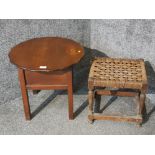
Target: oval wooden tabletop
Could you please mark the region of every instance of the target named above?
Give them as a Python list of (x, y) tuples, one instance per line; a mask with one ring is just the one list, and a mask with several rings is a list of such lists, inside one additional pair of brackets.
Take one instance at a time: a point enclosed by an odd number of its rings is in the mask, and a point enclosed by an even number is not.
[(54, 37), (45, 37), (43, 38), (35, 38), (21, 43), (12, 48), (10, 53), (9, 54), (10, 61), (18, 67), (20, 68), (27, 69), (33, 71), (49, 71), (60, 70), (68, 67), (76, 63), (83, 57), (84, 53), (84, 51), (82, 47), (76, 42), (72, 40), (64, 38)]

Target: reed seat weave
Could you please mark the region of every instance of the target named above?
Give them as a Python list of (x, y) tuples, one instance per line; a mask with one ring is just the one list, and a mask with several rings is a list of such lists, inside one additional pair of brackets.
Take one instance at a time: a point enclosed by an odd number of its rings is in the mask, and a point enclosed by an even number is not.
[(129, 59), (110, 58), (106, 58), (102, 57), (104, 58), (96, 58), (93, 63), (90, 70), (89, 79), (93, 84), (94, 86), (105, 87), (122, 88), (126, 88), (141, 89), (143, 85), (143, 83), (147, 83), (146, 74), (144, 60), (142, 59), (135, 59), (137, 60)]

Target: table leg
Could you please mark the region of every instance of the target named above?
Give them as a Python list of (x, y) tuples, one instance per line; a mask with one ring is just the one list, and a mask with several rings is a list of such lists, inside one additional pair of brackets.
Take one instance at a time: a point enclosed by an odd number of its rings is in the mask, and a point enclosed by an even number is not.
[(74, 119), (73, 106), (73, 90), (72, 86), (73, 88), (72, 84), (73, 86), (72, 79), (72, 72), (71, 70), (68, 74), (68, 107), (69, 115), (69, 119), (72, 120)]
[(28, 94), (26, 87), (25, 79), (24, 70), (22, 69), (18, 69), (18, 73), (20, 84), (21, 90), (23, 101), (23, 103), (25, 115), (26, 120), (30, 120), (31, 118), (30, 107), (29, 103)]

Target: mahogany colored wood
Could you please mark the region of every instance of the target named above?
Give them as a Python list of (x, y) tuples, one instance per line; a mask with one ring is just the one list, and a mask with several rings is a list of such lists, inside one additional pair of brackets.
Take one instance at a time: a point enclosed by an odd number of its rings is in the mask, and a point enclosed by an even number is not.
[(69, 118), (72, 119), (74, 118), (73, 107), (73, 94), (72, 81), (72, 72), (68, 72), (68, 76), (67, 74), (68, 80), (68, 90), (67, 88), (68, 92), (68, 104)]
[(47, 71), (60, 70), (68, 67), (76, 63), (82, 58), (84, 54), (83, 49), (79, 44), (72, 40), (63, 38), (55, 37), (47, 37), (43, 38), (37, 38), (26, 41), (19, 44), (13, 48), (12, 48), (10, 53), (9, 54), (10, 61), (14, 64), (18, 66), (17, 67), (33, 71)]
[(41, 90), (60, 89), (68, 91), (68, 103), (69, 119), (74, 119), (73, 106), (73, 98), (72, 77), (73, 79), (72, 72), (72, 65), (76, 63), (83, 57), (84, 53), (83, 48), (76, 42), (69, 39), (54, 37), (47, 37), (45, 38), (37, 38), (29, 40), (25, 42), (21, 43), (13, 48), (9, 54), (10, 61), (18, 67), (18, 72), (20, 83), (25, 115), (26, 120), (31, 120), (31, 113), (28, 96), (28, 89), (33, 91), (34, 94), (38, 93)]
[(20, 84), (21, 90), (23, 101), (24, 108), (25, 114), (25, 116), (26, 120), (30, 120), (31, 118), (30, 107), (29, 103), (28, 94), (26, 87), (25, 76), (24, 70), (22, 69), (18, 69), (18, 73)]
[(66, 75), (68, 72), (57, 73), (56, 71), (50, 72), (34, 72), (27, 70), (25, 73), (26, 80), (26, 84), (29, 85), (33, 84), (38, 85), (64, 85), (66, 84), (67, 76), (63, 76)]

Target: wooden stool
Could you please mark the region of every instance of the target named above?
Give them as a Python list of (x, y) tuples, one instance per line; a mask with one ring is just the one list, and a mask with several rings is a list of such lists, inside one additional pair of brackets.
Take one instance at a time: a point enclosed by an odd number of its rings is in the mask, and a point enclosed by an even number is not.
[[(147, 79), (145, 67), (144, 60), (140, 59), (135, 60), (131, 59), (123, 59), (103, 58), (96, 58), (93, 63), (90, 70), (88, 82), (88, 86), (89, 92), (88, 91), (89, 109), (89, 113), (88, 118), (90, 122), (93, 122), (93, 120), (107, 120), (120, 121), (124, 121), (137, 122), (137, 124), (141, 124), (143, 120), (142, 114), (143, 114), (145, 107), (145, 99), (147, 87)], [(123, 96), (128, 96), (130, 97), (135, 96), (138, 102), (137, 106), (138, 110), (136, 116), (120, 116), (102, 115), (98, 113), (94, 113), (94, 109), (93, 107), (94, 103), (94, 99), (96, 95), (102, 95)], [(118, 90), (123, 88), (133, 90), (137, 90), (135, 91), (126, 91)], [(110, 90), (102, 89), (103, 88), (110, 88)], [(111, 90), (115, 88), (117, 89), (115, 90)]]

